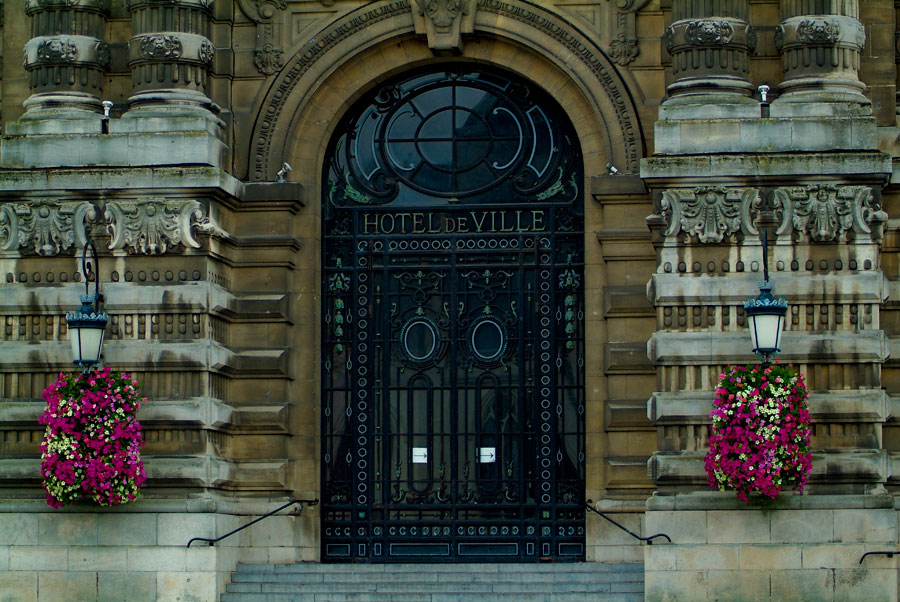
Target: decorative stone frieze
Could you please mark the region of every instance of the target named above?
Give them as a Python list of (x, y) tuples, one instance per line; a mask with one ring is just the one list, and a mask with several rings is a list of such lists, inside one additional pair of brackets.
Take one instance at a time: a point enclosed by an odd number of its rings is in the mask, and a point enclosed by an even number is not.
[(33, 95), (23, 103), (30, 117), (35, 117), (50, 109), (101, 112), (100, 96), (105, 71), (109, 65), (110, 49), (103, 40), (106, 18), (109, 12), (109, 0), (26, 0), (25, 11), (30, 18), (32, 36), (24, 48), (24, 65), (29, 74), (29, 83)]
[(774, 191), (776, 202), (783, 207), (785, 214), (791, 216), (791, 225), (797, 234), (807, 236), (811, 241), (824, 242), (839, 240), (848, 232), (869, 235), (875, 240), (881, 240), (883, 225), (887, 220), (887, 216), (874, 196), (871, 188), (864, 186), (839, 186), (828, 184), (816, 184), (798, 187), (779, 188)]
[(783, 59), (784, 79), (777, 89), (781, 97), (777, 102), (805, 101), (810, 102), (851, 102), (869, 104), (862, 93), (864, 85), (858, 78), (861, 52), (865, 43), (865, 30), (858, 18), (858, 0), (782, 0), (782, 23), (776, 28), (775, 43)]
[(211, 230), (211, 227), (206, 208), (197, 200), (183, 201), (169, 201), (161, 199), (149, 199), (137, 201), (111, 201), (107, 203), (104, 215), (108, 223), (108, 227), (111, 234), (110, 249), (115, 251), (125, 249), (133, 253), (152, 255), (164, 254), (172, 247), (182, 245), (186, 247), (201, 248), (200, 244), (194, 237), (194, 230)]
[(104, 207), (89, 201), (57, 201), (41, 200), (34, 202), (0, 203), (0, 252), (49, 256), (75, 252), (83, 246), (88, 239), (87, 232), (90, 226), (108, 230), (111, 237), (108, 249), (136, 254), (159, 255), (171, 251), (180, 245), (193, 248), (202, 247), (195, 237), (197, 231), (214, 232), (215, 228), (209, 219), (207, 207), (196, 200), (143, 199), (134, 201), (107, 201)]
[(700, 243), (721, 243), (725, 238), (743, 230), (741, 225), (751, 223), (750, 214), (752, 204), (758, 197), (758, 190), (750, 188), (727, 188), (723, 186), (705, 186), (688, 189), (666, 190), (662, 193), (660, 208), (667, 227), (665, 231), (666, 236), (677, 236), (680, 232), (689, 237), (696, 236)]
[(87, 240), (86, 223), (96, 219), (96, 211), (93, 204), (85, 201), (75, 202), (60, 202), (43, 200), (33, 203), (0, 203), (0, 251), (47, 256), (54, 256), (81, 248)]
[(673, 0), (673, 23), (666, 31), (664, 38), (667, 49), (672, 56), (674, 81), (668, 88), (668, 94), (672, 96), (703, 93), (722, 93), (740, 96), (749, 96), (754, 89), (749, 82), (749, 53), (754, 50), (756, 42), (755, 34), (748, 21), (748, 6), (746, 1), (730, 0), (717, 0), (701, 3), (691, 2), (687, 0)]
[[(804, 238), (810, 242), (830, 242), (846, 238), (849, 232), (880, 242), (887, 217), (870, 186), (841, 186), (833, 184), (813, 184), (803, 186), (782, 187), (764, 193), (772, 195), (778, 224), (776, 231), (778, 235), (792, 234), (799, 243)], [(693, 236), (701, 244), (720, 243), (729, 236), (739, 233), (755, 237), (759, 234), (755, 224), (761, 199), (760, 191), (753, 188), (730, 188), (723, 186), (704, 186), (682, 189), (669, 189), (662, 192), (659, 204), (659, 216), (650, 216), (647, 223), (652, 223), (661, 218), (665, 237), (670, 238), (684, 235), (688, 243)]]
[(206, 94), (208, 75), (213, 63), (215, 47), (208, 37), (213, 0), (131, 0), (128, 5), (132, 15), (132, 37), (129, 43), (129, 65), (132, 70), (133, 95), (128, 101), (132, 108), (159, 107), (173, 105), (217, 112), (217, 108)]
[(474, 19), (477, 6), (474, 0), (412, 0), (411, 3), (415, 25), (416, 33), (426, 35), (429, 47), (437, 54), (458, 54), (462, 52), (463, 45), (462, 34), (474, 33)]

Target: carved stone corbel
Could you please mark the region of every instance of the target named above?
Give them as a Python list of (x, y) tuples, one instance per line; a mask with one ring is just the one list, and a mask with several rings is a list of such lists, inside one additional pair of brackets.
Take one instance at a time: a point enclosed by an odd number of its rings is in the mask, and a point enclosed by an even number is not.
[(257, 24), (256, 44), (254, 54), (254, 64), (259, 72), (267, 76), (277, 73), (283, 66), (284, 51), (280, 44), (280, 28), (279, 11), (286, 9), (286, 0), (240, 0), (240, 6), (245, 15)]
[(429, 47), (437, 55), (458, 55), (462, 53), (463, 47), (462, 35), (474, 33), (475, 14), (477, 6), (474, 0), (412, 0), (411, 4), (416, 34), (426, 35)]
[(170, 248), (182, 245), (186, 247), (202, 248), (194, 236), (194, 230), (210, 230), (211, 226), (206, 207), (197, 200), (181, 201), (170, 201), (162, 199), (147, 199), (139, 201), (111, 201), (106, 204), (105, 216), (111, 236), (109, 248), (113, 250), (129, 250), (133, 253), (141, 253), (147, 255), (164, 255)]
[(729, 188), (722, 186), (702, 186), (688, 189), (673, 189), (663, 191), (660, 203), (660, 213), (666, 226), (665, 236), (672, 237), (682, 234), (689, 239), (694, 236), (702, 244), (716, 244), (739, 232), (747, 232), (746, 224), (750, 221), (751, 206), (758, 199), (758, 190), (751, 188)]
[(0, 205), (0, 251), (27, 253), (33, 253), (40, 256), (55, 256), (83, 246), (87, 239), (86, 223), (96, 219), (97, 213), (93, 204), (87, 201), (73, 202), (61, 202), (44, 200), (34, 202), (6, 203)]
[(625, 66), (631, 63), (639, 55), (640, 51), (636, 34), (635, 13), (647, 4), (647, 0), (618, 0), (615, 4), (617, 11), (614, 19), (609, 21), (615, 24), (615, 30), (610, 32), (611, 39), (608, 50), (611, 59), (619, 65)]

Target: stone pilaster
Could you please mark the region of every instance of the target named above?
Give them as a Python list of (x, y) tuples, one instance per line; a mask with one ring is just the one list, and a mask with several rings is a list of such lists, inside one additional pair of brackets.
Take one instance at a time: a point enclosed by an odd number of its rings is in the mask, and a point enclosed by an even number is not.
[(32, 94), (24, 103), (29, 118), (44, 117), (48, 111), (65, 112), (69, 117), (81, 114), (90, 115), (101, 111), (100, 95), (105, 71), (109, 63), (109, 48), (103, 40), (106, 19), (109, 9), (107, 0), (25, 0), (25, 12), (30, 17), (31, 37), (24, 47), (25, 67), (29, 75), (29, 83)]
[[(748, 21), (748, 0), (674, 0), (672, 4), (673, 23), (666, 31), (665, 42), (672, 57), (674, 81), (668, 86), (669, 104), (684, 101), (684, 96), (699, 95), (714, 95), (722, 102), (728, 102), (728, 97), (732, 97), (731, 102), (746, 101), (754, 89), (749, 80), (749, 54), (755, 49), (755, 35)], [(687, 99), (695, 102), (700, 99)]]
[(776, 31), (776, 45), (782, 55), (784, 79), (776, 88), (780, 96), (773, 104), (794, 103), (848, 103), (867, 106), (871, 111), (870, 103), (862, 93), (865, 87), (858, 77), (860, 54), (865, 42), (865, 31), (859, 20), (858, 0), (781, 0), (782, 21)]
[(132, 37), (129, 43), (129, 65), (132, 71), (133, 95), (129, 100), (131, 109), (159, 108), (176, 108), (215, 113), (219, 110), (206, 94), (208, 75), (213, 63), (215, 47), (209, 38), (209, 21), (214, 0), (130, 0), (128, 6), (132, 16)]

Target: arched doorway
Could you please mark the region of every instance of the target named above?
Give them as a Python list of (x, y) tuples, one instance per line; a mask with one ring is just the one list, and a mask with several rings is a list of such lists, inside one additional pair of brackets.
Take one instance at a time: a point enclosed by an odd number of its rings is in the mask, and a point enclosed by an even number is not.
[(578, 140), (568, 118), (550, 97), (532, 84), (500, 70), (447, 64), (405, 75), (375, 89), (352, 108), (337, 129), (326, 155), (323, 192), (322, 556), (324, 560), (409, 561), (584, 559), (584, 503), (585, 474), (583, 165)]

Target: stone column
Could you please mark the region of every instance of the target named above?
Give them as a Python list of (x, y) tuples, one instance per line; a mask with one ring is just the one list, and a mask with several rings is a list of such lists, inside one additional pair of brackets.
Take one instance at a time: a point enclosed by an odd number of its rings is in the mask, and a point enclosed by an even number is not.
[(25, 0), (25, 12), (30, 17), (31, 37), (24, 47), (25, 63), (32, 95), (24, 102), (27, 118), (45, 117), (48, 111), (73, 117), (94, 115), (102, 110), (100, 96), (105, 71), (109, 63), (109, 48), (103, 40), (109, 0)]
[(130, 0), (128, 7), (132, 15), (132, 37), (129, 43), (129, 65), (132, 70), (133, 95), (129, 100), (130, 109), (166, 108), (169, 113), (173, 107), (192, 111), (218, 113), (218, 108), (206, 94), (208, 76), (216, 49), (209, 38), (209, 22), (214, 0)]
[(790, 102), (821, 103), (853, 103), (871, 105), (862, 92), (865, 86), (858, 78), (861, 51), (865, 42), (865, 31), (858, 18), (858, 0), (781, 0), (782, 21), (776, 31), (776, 45), (782, 55), (784, 80), (777, 88), (780, 97), (772, 104)]
[(749, 53), (755, 49), (755, 35), (748, 21), (748, 0), (673, 0), (672, 5), (673, 24), (666, 30), (665, 41), (672, 57), (674, 81), (668, 86), (669, 103), (684, 100), (696, 102), (701, 99), (681, 98), (690, 95), (714, 95), (718, 102), (744, 102), (753, 93), (754, 88), (748, 80), (749, 70)]

